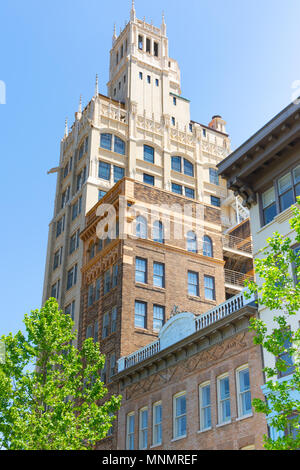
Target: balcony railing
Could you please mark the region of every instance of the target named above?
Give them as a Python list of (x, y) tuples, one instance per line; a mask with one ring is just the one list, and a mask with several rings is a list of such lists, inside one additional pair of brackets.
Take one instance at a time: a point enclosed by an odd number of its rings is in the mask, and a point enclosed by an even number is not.
[[(244, 292), (241, 293), (232, 298), (204, 314), (195, 317), (194, 323), (195, 327), (195, 332), (202, 330), (239, 310), (246, 305), (255, 301), (255, 295), (248, 299), (245, 298)], [(161, 351), (161, 343), (159, 338), (157, 341), (123, 358), (119, 359), (118, 364), (118, 372), (128, 369), (133, 366), (138, 364), (155, 355)], [(184, 339), (183, 336), (180, 340)], [(174, 321), (172, 319), (168, 321)]]
[(236, 237), (232, 235), (226, 234), (228, 235), (223, 235), (223, 247), (226, 248), (234, 250), (239, 251), (252, 255), (253, 253), (253, 246), (252, 242), (250, 238), (244, 239)]
[(225, 283), (233, 285), (239, 287), (244, 288), (245, 286), (245, 281), (248, 280), (253, 281), (254, 277), (249, 275), (238, 272), (233, 271), (231, 270), (225, 269)]

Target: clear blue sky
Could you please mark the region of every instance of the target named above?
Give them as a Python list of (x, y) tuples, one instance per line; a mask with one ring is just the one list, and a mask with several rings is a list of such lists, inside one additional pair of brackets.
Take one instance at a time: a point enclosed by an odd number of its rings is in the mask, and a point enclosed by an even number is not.
[[(86, 104), (93, 94), (96, 72), (100, 77), (100, 91), (105, 94), (108, 77), (109, 54), (114, 21), (118, 31), (129, 17), (131, 0), (118, 0), (107, 2), (96, 0), (0, 0), (1, 23), (0, 34), (1, 53), (0, 62), (0, 79), (7, 84), (7, 105), (0, 105), (1, 205), (1, 272), (1, 294), (0, 335), (22, 328), (23, 315), (34, 308), (40, 308), (49, 222), (52, 216), (56, 177), (52, 175), (47, 176), (47, 170), (57, 165), (59, 157), (59, 144), (63, 134), (65, 117), (72, 121), (81, 93)], [(162, 8), (165, 12), (171, 55), (181, 66), (183, 95), (191, 100), (192, 119), (207, 124), (213, 114), (221, 114), (227, 122), (233, 148), (237, 147), (291, 101), (292, 83), (300, 78), (300, 60), (299, 56), (300, 30), (299, 26), (300, 0), (215, 0), (211, 2), (200, 0), (136, 0), (137, 16), (160, 25)]]

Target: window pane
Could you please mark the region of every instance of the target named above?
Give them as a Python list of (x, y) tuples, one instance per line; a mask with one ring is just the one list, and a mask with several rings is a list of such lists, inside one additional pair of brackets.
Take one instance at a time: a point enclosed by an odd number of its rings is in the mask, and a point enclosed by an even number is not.
[(209, 171), (210, 179), (210, 183), (217, 185), (219, 185), (219, 178), (218, 171), (216, 169), (210, 168)]
[(199, 282), (198, 273), (196, 273), (189, 271), (188, 274), (188, 291), (189, 295), (195, 296), (199, 296)]
[(146, 304), (142, 302), (136, 301), (135, 304), (135, 326), (137, 327), (146, 328)]
[(289, 172), (288, 174), (287, 174), (278, 180), (278, 186), (279, 194), (281, 194), (288, 190), (292, 186), (291, 175)]
[(112, 146), (112, 136), (111, 134), (107, 134), (103, 133), (105, 134), (101, 134), (100, 142), (100, 146), (105, 149), (110, 150), (111, 150)]
[(155, 287), (165, 288), (164, 275), (164, 264), (154, 262), (153, 267), (153, 283)]
[(203, 255), (209, 257), (213, 257), (213, 252), (212, 241), (209, 236), (204, 236), (203, 241)]
[(125, 173), (125, 169), (117, 166), (114, 166), (114, 181), (115, 183), (122, 179), (124, 177)]
[(144, 145), (144, 160), (151, 163), (154, 163), (154, 148), (151, 147), (147, 145)]
[(220, 198), (213, 196), (211, 196), (211, 205), (218, 207), (222, 206), (221, 205), (221, 203)]
[(220, 381), (220, 394), (221, 400), (223, 400), (229, 398), (230, 394), (229, 387), (229, 378), (227, 377)]
[(297, 166), (293, 171), (294, 183), (296, 184), (300, 182), (300, 166)]
[(285, 193), (284, 195), (280, 196), (280, 205), (281, 211), (283, 211), (295, 203), (294, 198), (293, 190), (291, 189)]
[(137, 258), (136, 259), (136, 282), (145, 283), (147, 282), (146, 275), (146, 270), (147, 262), (145, 259)]
[(144, 217), (140, 216), (139, 215), (136, 219), (136, 236), (139, 238), (143, 239), (147, 239), (147, 221)]
[(276, 203), (271, 204), (268, 208), (264, 209), (263, 213), (264, 217), (264, 223), (265, 225), (269, 223), (274, 219), (277, 214), (277, 212)]
[(187, 250), (190, 252), (197, 253), (197, 237), (195, 233), (191, 231), (187, 233)]
[(118, 137), (116, 135), (114, 138), (114, 152), (123, 155), (125, 155), (125, 142)]
[(195, 193), (194, 189), (189, 188), (185, 187), (185, 196), (189, 198), (195, 199)]
[(146, 174), (144, 174), (143, 177), (143, 182), (150, 185), (154, 186), (154, 176)]
[(182, 195), (183, 189), (182, 191), (182, 186), (174, 183), (172, 183), (172, 192), (178, 194)]
[(263, 209), (269, 206), (273, 203), (275, 202), (275, 191), (274, 186), (267, 191), (262, 194)]
[(106, 180), (110, 180), (110, 164), (103, 162), (100, 161), (99, 164), (99, 178), (105, 179)]
[(192, 163), (185, 159), (184, 160), (184, 174), (190, 176), (194, 177), (194, 167)]
[(172, 157), (171, 163), (172, 167), (172, 170), (175, 171), (179, 172), (183, 171), (181, 169), (181, 157), (174, 156), (176, 157)]
[(155, 305), (154, 304), (153, 311), (153, 329), (156, 331), (160, 331), (164, 324), (165, 314), (165, 308), (161, 306)]
[(155, 241), (159, 243), (164, 243), (164, 232), (163, 225), (160, 221), (156, 221), (153, 225), (153, 241)]

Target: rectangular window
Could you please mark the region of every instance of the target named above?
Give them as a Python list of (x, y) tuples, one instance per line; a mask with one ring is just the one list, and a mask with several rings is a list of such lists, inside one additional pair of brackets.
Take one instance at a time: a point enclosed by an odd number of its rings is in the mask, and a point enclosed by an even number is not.
[(80, 232), (78, 229), (77, 232), (70, 237), (70, 241), (69, 252), (70, 256), (75, 250), (77, 250), (79, 246), (79, 236)]
[(189, 295), (199, 297), (199, 274), (195, 272), (189, 271), (188, 272), (188, 293)]
[(92, 325), (88, 325), (86, 329), (86, 339), (92, 338), (93, 336), (93, 330)]
[(210, 183), (217, 185), (219, 185), (219, 179), (218, 170), (211, 168), (209, 170)]
[(202, 431), (207, 430), (211, 428), (211, 396), (210, 383), (208, 382), (199, 387), (199, 398), (200, 420), (200, 430)]
[(187, 424), (186, 415), (186, 393), (182, 391), (182, 393), (175, 395), (173, 401), (173, 431), (174, 439), (186, 437)]
[(135, 327), (140, 328), (146, 329), (147, 321), (147, 304), (144, 302), (139, 301), (135, 301)]
[(59, 280), (52, 286), (51, 291), (51, 297), (56, 298), (56, 300), (58, 300), (60, 291), (60, 280)]
[(102, 339), (104, 339), (108, 337), (109, 335), (109, 312), (106, 312), (103, 317), (102, 334)]
[(143, 50), (143, 36), (139, 35), (138, 38), (138, 46), (139, 50)]
[(96, 281), (95, 296), (95, 301), (98, 301), (100, 299), (101, 291), (101, 280), (99, 277)]
[(183, 190), (182, 186), (174, 183), (172, 183), (172, 192), (176, 194), (182, 195), (183, 191)]
[(149, 409), (145, 408), (141, 410), (140, 409), (139, 430), (139, 450), (143, 450), (147, 449), (148, 445), (148, 410)]
[(76, 203), (73, 204), (72, 209), (72, 220), (76, 220), (74, 219), (81, 213), (82, 207), (82, 196), (80, 196), (76, 202)]
[(61, 247), (54, 255), (54, 257), (53, 270), (57, 269), (58, 266), (61, 265), (62, 259), (62, 252), (63, 248)]
[(221, 205), (221, 203), (220, 198), (213, 196), (211, 196), (211, 205), (215, 206), (216, 207), (220, 207)]
[(72, 302), (72, 303), (67, 306), (65, 310), (65, 314), (71, 315), (70, 316), (74, 322), (75, 312), (75, 301)]
[(148, 38), (146, 38), (146, 51), (147, 53), (151, 53), (151, 40)]
[(187, 187), (185, 187), (185, 196), (192, 199), (195, 199), (195, 190)]
[(70, 194), (70, 187), (69, 185), (63, 193), (62, 192), (61, 207), (63, 209), (65, 207), (69, 200)]
[(113, 266), (112, 279), (112, 288), (116, 287), (118, 282), (118, 264), (117, 264)]
[(176, 97), (173, 97), (173, 105), (176, 106), (177, 104), (177, 102)]
[(88, 306), (91, 306), (94, 302), (94, 286), (92, 285), (91, 284), (88, 288)]
[(145, 259), (140, 258), (136, 258), (136, 265), (135, 280), (136, 282), (146, 284), (147, 282), (147, 260)]
[(65, 223), (65, 214), (61, 219), (57, 221), (56, 228), (56, 237), (60, 236), (63, 231), (64, 233)]
[(163, 403), (159, 402), (153, 405), (153, 445), (161, 445), (162, 443), (162, 404)]
[(100, 147), (104, 149), (109, 150), (111, 151), (112, 147), (112, 135), (107, 133), (102, 133), (100, 139)]
[(236, 374), (238, 407), (238, 413), (239, 417), (250, 415), (252, 412), (251, 399), (249, 370), (248, 366), (243, 366), (237, 370)]
[(159, 332), (163, 326), (165, 322), (165, 307), (157, 305), (154, 305), (153, 308), (153, 330)]
[(158, 57), (158, 47), (159, 47), (157, 42), (154, 42), (154, 56), (157, 57)]
[(140, 80), (143, 80), (143, 73), (141, 72), (139, 72), (139, 76)]
[(290, 348), (293, 346), (288, 338), (284, 343), (284, 347), (286, 351), (279, 355), (278, 358), (286, 364), (287, 368), (285, 371), (279, 371), (278, 378), (287, 377), (285, 376), (291, 375), (294, 371), (295, 367), (293, 361), (292, 354), (291, 356)]
[(114, 165), (114, 182), (116, 183), (122, 179), (124, 177), (125, 173), (125, 169)]
[(149, 75), (147, 75), (147, 81), (149, 85), (151, 82), (151, 76)]
[(100, 161), (99, 164), (99, 172), (98, 174), (99, 178), (109, 181), (110, 179), (111, 165), (107, 163)]
[(277, 210), (275, 196), (275, 191), (274, 187), (273, 187), (268, 190), (262, 194), (262, 199), (263, 217), (263, 221), (264, 225), (266, 225), (272, 221), (277, 214)]
[(76, 286), (77, 278), (77, 263), (72, 269), (68, 271), (67, 276), (67, 290), (68, 290), (74, 286), (75, 284)]
[(223, 424), (231, 421), (231, 413), (230, 396), (229, 379), (228, 374), (227, 376), (218, 378), (218, 406), (219, 420), (219, 424)]
[(135, 418), (134, 413), (131, 413), (127, 415), (127, 421), (126, 426), (127, 430), (126, 443), (126, 449), (129, 450), (134, 450), (134, 434), (135, 422)]
[(146, 161), (154, 164), (154, 148), (150, 146), (146, 145), (144, 145), (144, 161)]
[(205, 275), (204, 278), (205, 295), (205, 299), (210, 300), (215, 300), (215, 279), (214, 277)]
[(155, 83), (158, 88), (159, 86), (159, 79), (155, 79)]
[(176, 122), (175, 117), (172, 117), (171, 120), (173, 126), (175, 126)]
[(295, 202), (294, 198), (291, 173), (289, 173), (282, 177), (278, 180), (278, 190), (279, 198), (280, 210), (283, 211), (289, 207)]
[(117, 328), (117, 307), (115, 307), (112, 309), (111, 324), (111, 333), (112, 333), (116, 332)]
[(165, 288), (165, 265), (162, 263), (154, 262), (153, 265), (153, 285), (156, 287)]
[(108, 293), (110, 290), (110, 269), (109, 269), (105, 272), (104, 277), (104, 295)]
[(110, 382), (111, 380), (111, 379), (115, 373), (116, 360), (116, 356), (115, 353), (112, 353), (110, 357), (110, 362), (109, 377)]
[(154, 186), (155, 183), (154, 176), (147, 174), (143, 174), (143, 181), (144, 183), (149, 185)]

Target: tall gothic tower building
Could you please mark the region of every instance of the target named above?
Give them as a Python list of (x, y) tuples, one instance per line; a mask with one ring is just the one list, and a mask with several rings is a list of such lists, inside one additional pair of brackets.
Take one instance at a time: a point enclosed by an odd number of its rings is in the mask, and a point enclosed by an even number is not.
[[(169, 56), (167, 31), (164, 16), (160, 28), (137, 18), (133, 1), (129, 22), (117, 37), (114, 29), (110, 58), (110, 71), (106, 96), (99, 94), (97, 78), (94, 95), (85, 108), (80, 104), (71, 128), (66, 124), (64, 136), (61, 142), (59, 165), (49, 172), (58, 173), (53, 217), (50, 223), (43, 296), (43, 302), (51, 296), (57, 298), (61, 308), (73, 316), (76, 328), (79, 328), (80, 296), (83, 255), (83, 244), (79, 234), (84, 230), (86, 213), (123, 177), (128, 177), (138, 182), (209, 205), (221, 208), (222, 232), (228, 231), (248, 216), (247, 211), (233, 194), (227, 190), (225, 181), (219, 180), (216, 165), (230, 153), (230, 141), (226, 132), (224, 119), (215, 115), (207, 126), (190, 119), (190, 100), (182, 96), (179, 64)], [(233, 275), (228, 281), (228, 296), (238, 292), (241, 288)], [(229, 264), (230, 271), (239, 270), (236, 266), (242, 255), (236, 254)], [(226, 253), (230, 258), (230, 245)]]

